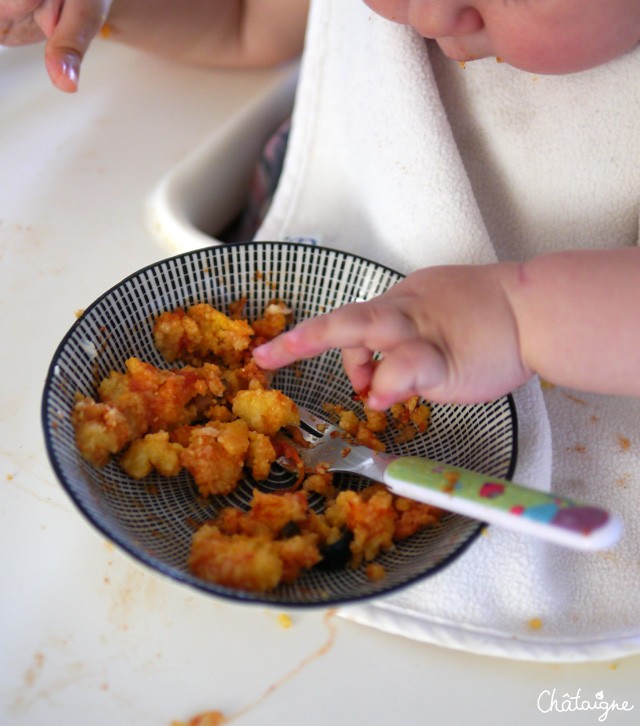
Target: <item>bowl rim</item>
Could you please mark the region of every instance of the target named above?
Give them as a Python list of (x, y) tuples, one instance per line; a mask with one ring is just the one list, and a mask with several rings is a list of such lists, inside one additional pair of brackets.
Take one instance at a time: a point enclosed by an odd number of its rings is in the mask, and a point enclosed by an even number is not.
[[(58, 358), (86, 315), (118, 288), (149, 270), (171, 262), (205, 255), (212, 249), (223, 248), (244, 248), (265, 246), (294, 248), (302, 246), (324, 253), (331, 253), (376, 266), (403, 279), (403, 274), (384, 264), (350, 252), (330, 247), (290, 241), (255, 241), (214, 244), (159, 259), (132, 272), (119, 280), (90, 303), (72, 324), (56, 347), (47, 370), (41, 398), (40, 415), (47, 457), (57, 480), (77, 509), (93, 527), (134, 561), (164, 578), (207, 595), (217, 597), (233, 603), (295, 609), (314, 609), (349, 605), (386, 597), (429, 578), (446, 568), (462, 556), (477, 539), (487, 524), (480, 520), (464, 542), (425, 573), (417, 574), (378, 593), (365, 593), (348, 597), (334, 596), (313, 602), (268, 600), (264, 593), (255, 593), (208, 583), (165, 563), (143, 549), (134, 547), (116, 532), (112, 532), (85, 506), (69, 483), (56, 454), (49, 424), (50, 394), (55, 377)], [(506, 400), (511, 421), (511, 443), (509, 464), (504, 478), (511, 479), (515, 471), (518, 455), (518, 417), (514, 397), (510, 392), (502, 397)]]

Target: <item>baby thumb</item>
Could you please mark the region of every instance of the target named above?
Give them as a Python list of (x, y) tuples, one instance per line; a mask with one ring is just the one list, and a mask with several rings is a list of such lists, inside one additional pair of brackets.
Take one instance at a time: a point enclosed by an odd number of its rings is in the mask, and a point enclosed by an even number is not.
[(383, 357), (377, 364), (374, 370), (367, 404), (373, 409), (384, 410), (395, 403), (404, 401), (417, 394), (429, 400), (435, 391), (441, 392), (447, 381), (447, 362), (439, 349), (424, 340), (415, 339), (396, 346), (391, 350), (385, 352)]

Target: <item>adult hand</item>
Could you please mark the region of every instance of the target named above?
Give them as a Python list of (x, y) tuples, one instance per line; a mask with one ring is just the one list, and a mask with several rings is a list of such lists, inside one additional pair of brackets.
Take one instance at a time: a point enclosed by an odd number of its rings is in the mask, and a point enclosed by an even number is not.
[(91, 42), (104, 23), (111, 4), (112, 0), (0, 0), (0, 43), (11, 47), (45, 41), (45, 66), (54, 85), (61, 90), (72, 93), (77, 90), (81, 63)]

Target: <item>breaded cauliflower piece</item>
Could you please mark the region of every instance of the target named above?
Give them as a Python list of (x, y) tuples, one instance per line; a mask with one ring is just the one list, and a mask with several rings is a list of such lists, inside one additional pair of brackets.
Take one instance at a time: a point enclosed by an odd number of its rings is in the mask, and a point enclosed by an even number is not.
[(265, 308), (262, 318), (255, 320), (251, 324), (256, 336), (264, 341), (274, 338), (278, 335), (283, 332), (292, 316), (292, 310), (281, 300), (274, 300)]
[(289, 425), (298, 426), (300, 422), (297, 406), (291, 399), (280, 391), (273, 389), (257, 389), (243, 390), (238, 392), (233, 399), (232, 409), (235, 414), (247, 422), (251, 430), (270, 436), (275, 435), (280, 429)]
[[(214, 521), (199, 528), (193, 537), (189, 563), (192, 572), (202, 578), (219, 584), (251, 591), (263, 592), (272, 589), (281, 583), (292, 583), (303, 570), (309, 569), (320, 561), (321, 555), (318, 546), (318, 535), (314, 532), (301, 530), (308, 517), (307, 502), (305, 493), (267, 494), (254, 490), (250, 511), (245, 512), (229, 507), (222, 510)], [(287, 528), (293, 525), (292, 533), (287, 537)]]
[(79, 396), (76, 401), (72, 415), (72, 422), (75, 428), (76, 443), (82, 456), (95, 466), (102, 467), (107, 464), (112, 454), (119, 452), (131, 439), (131, 430), (127, 418), (116, 408), (108, 404), (97, 403), (89, 397)]
[(271, 373), (265, 371), (257, 366), (253, 358), (243, 365), (233, 368), (228, 368), (223, 371), (223, 377), (227, 390), (227, 394), (231, 399), (238, 391), (243, 390), (259, 388), (269, 389)]
[(368, 412), (367, 421), (360, 420), (354, 411), (335, 404), (325, 404), (324, 408), (331, 415), (338, 418), (337, 427), (361, 444), (379, 452), (383, 452), (386, 447), (375, 434), (385, 430), (385, 425), (382, 424), (381, 417), (386, 421), (386, 413), (381, 413), (375, 416), (373, 412)]
[(373, 433), (382, 433), (387, 429), (388, 423), (386, 412), (371, 409), (365, 406), (364, 411), (366, 419), (366, 426), (369, 431)]
[(282, 565), (281, 582), (287, 584), (294, 582), (304, 570), (310, 569), (322, 559), (318, 546), (318, 537), (314, 534), (306, 533), (273, 542)]
[(390, 414), (393, 420), (398, 433), (395, 439), (396, 443), (405, 443), (412, 440), (419, 433), (424, 433), (429, 426), (431, 414), (431, 409), (428, 403), (420, 402), (419, 396), (414, 396), (406, 401), (394, 404), (390, 410)]
[(335, 498), (337, 493), (333, 481), (333, 475), (329, 472), (316, 471), (305, 477), (302, 483), (302, 489), (306, 492), (314, 492), (328, 499)]
[(431, 505), (408, 499), (401, 497), (394, 497), (394, 505), (397, 513), (397, 517), (394, 532), (394, 541), (400, 541), (405, 539), (420, 530), (426, 527), (435, 526), (439, 521), (443, 515), (443, 511)]
[(257, 592), (264, 592), (275, 588), (280, 582), (283, 571), (283, 565), (274, 542), (266, 537), (250, 537), (238, 534), (229, 536), (221, 534), (216, 526), (205, 524), (196, 531), (193, 537), (188, 563), (191, 572), (204, 580), (216, 583), (223, 586)]
[(181, 463), (192, 475), (201, 495), (206, 496), (214, 494), (228, 494), (234, 489), (242, 476), (245, 456), (249, 447), (249, 430), (246, 423), (239, 419), (228, 423), (212, 422), (204, 426), (192, 427), (189, 443), (181, 452)]
[(267, 479), (272, 465), (277, 458), (276, 451), (269, 437), (263, 434), (253, 431), (249, 431), (249, 446), (245, 462), (245, 465), (250, 468), (252, 475), (255, 480), (260, 481)]
[(225, 365), (237, 364), (242, 361), (244, 353), (249, 347), (255, 332), (246, 320), (232, 319), (207, 303), (200, 303), (189, 307), (186, 311), (182, 308), (161, 313), (154, 323), (153, 333), (156, 347), (168, 361), (183, 360), (197, 365), (205, 361), (220, 361)]
[(148, 476), (154, 468), (160, 474), (167, 477), (176, 476), (180, 471), (182, 467), (180, 459), (182, 448), (179, 444), (170, 441), (168, 432), (162, 431), (151, 433), (140, 439), (135, 440), (126, 450), (120, 458), (120, 464), (126, 473), (135, 479), (141, 479)]
[(225, 389), (219, 368), (211, 364), (198, 368), (187, 366), (181, 369), (163, 370), (133, 357), (126, 360), (124, 373), (114, 371), (99, 384), (98, 393), (100, 400), (113, 406), (124, 414), (131, 426), (133, 439), (143, 435), (148, 431), (169, 430), (191, 422), (200, 414), (200, 408), (211, 403), (212, 397), (224, 395)]
[(250, 509), (246, 512), (232, 507), (225, 507), (218, 515), (215, 520), (216, 526), (225, 534), (243, 534), (249, 536), (264, 536), (272, 538), (279, 538), (287, 526), (293, 524), (300, 525), (304, 523), (309, 515), (307, 508), (307, 496), (302, 492), (285, 492), (281, 494), (264, 493), (254, 488)]
[(367, 489), (362, 493), (348, 490), (339, 493), (334, 503), (329, 506), (325, 515), (328, 523), (339, 528), (346, 527), (354, 533), (350, 547), (352, 555), (351, 563), (352, 567), (358, 567), (363, 560), (368, 561), (372, 560), (382, 551), (392, 548), (396, 517), (392, 494), (383, 488), (375, 490), (371, 496), (366, 496)]
[(286, 526), (292, 523), (300, 524), (307, 519), (307, 495), (303, 492), (287, 492), (283, 494), (274, 494), (264, 493), (254, 489), (249, 517), (253, 522), (263, 525), (272, 536), (278, 537)]
[(112, 371), (98, 386), (98, 402), (88, 397), (78, 397), (72, 416), (79, 448), (83, 456), (96, 466), (105, 466), (110, 454), (117, 454), (130, 443), (150, 432), (169, 431), (192, 422), (200, 416), (202, 410), (212, 405), (212, 401), (225, 394), (225, 385), (220, 376), (220, 369), (211, 363), (199, 368), (186, 367), (176, 370), (162, 370), (133, 357), (126, 361), (125, 372)]

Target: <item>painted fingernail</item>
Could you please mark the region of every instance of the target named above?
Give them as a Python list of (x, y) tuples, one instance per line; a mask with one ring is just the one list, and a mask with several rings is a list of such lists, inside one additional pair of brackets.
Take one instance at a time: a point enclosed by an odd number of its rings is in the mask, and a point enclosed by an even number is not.
[(79, 80), (79, 68), (80, 62), (77, 56), (71, 54), (66, 56), (65, 57), (61, 64), (62, 73), (74, 87), (77, 87)]

